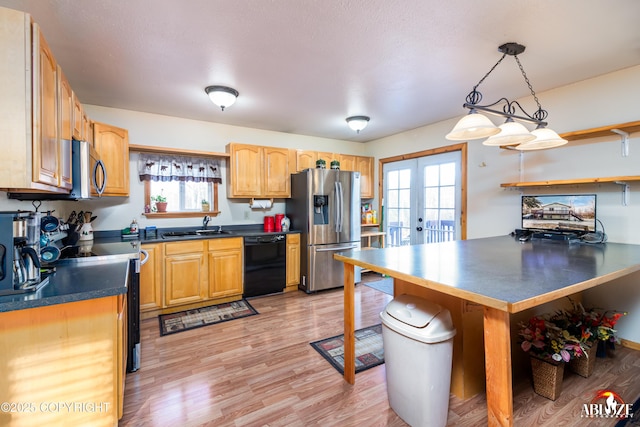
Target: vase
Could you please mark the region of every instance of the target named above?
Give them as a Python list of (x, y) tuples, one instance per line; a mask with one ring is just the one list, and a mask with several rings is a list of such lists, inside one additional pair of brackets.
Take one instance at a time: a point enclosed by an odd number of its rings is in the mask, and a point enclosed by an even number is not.
[(583, 377), (588, 378), (592, 374), (594, 369), (597, 350), (597, 346), (594, 342), (586, 351), (583, 356), (571, 359), (569, 363), (569, 369), (573, 372)]
[(557, 362), (545, 359), (541, 359), (532, 355), (530, 358), (532, 370), (534, 392), (544, 397), (555, 401), (560, 394), (562, 389), (562, 383), (564, 372), (564, 362)]
[(160, 212), (166, 212), (167, 206), (167, 202), (156, 202), (157, 211)]

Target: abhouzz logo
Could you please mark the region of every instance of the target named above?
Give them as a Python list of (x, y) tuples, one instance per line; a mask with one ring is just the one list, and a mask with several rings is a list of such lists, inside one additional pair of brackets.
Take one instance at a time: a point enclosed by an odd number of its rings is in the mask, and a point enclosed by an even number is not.
[(626, 404), (617, 393), (609, 390), (599, 390), (591, 402), (583, 405), (581, 416), (588, 418), (620, 418), (618, 419), (630, 418), (633, 416), (632, 409), (632, 404)]

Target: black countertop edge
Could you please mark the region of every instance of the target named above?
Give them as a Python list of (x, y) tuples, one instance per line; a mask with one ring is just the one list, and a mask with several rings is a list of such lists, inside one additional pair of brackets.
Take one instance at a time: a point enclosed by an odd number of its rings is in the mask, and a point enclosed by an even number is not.
[(119, 295), (127, 293), (126, 283), (129, 272), (129, 260), (116, 259), (112, 261), (60, 265), (56, 267), (56, 272), (48, 277), (50, 282), (35, 292), (4, 296), (0, 296), (0, 313), (55, 305)]

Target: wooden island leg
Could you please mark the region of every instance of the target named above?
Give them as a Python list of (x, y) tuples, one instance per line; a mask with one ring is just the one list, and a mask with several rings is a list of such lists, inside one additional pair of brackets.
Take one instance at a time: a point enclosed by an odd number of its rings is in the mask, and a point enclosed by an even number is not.
[(489, 426), (513, 426), (513, 403), (510, 325), (509, 313), (484, 306), (484, 339), (486, 374), (486, 391)]
[(355, 328), (354, 303), (355, 298), (354, 295), (355, 288), (354, 279), (354, 265), (350, 264), (344, 263), (344, 379), (350, 384), (355, 384), (355, 349), (354, 326)]

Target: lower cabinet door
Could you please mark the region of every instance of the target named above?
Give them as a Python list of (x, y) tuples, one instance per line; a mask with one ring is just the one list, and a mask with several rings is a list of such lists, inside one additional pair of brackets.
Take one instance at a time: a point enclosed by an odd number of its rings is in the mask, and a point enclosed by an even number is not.
[(205, 260), (204, 253), (198, 253), (174, 255), (165, 257), (165, 289), (164, 302), (166, 307), (202, 301), (206, 298), (207, 272), (207, 266)]

